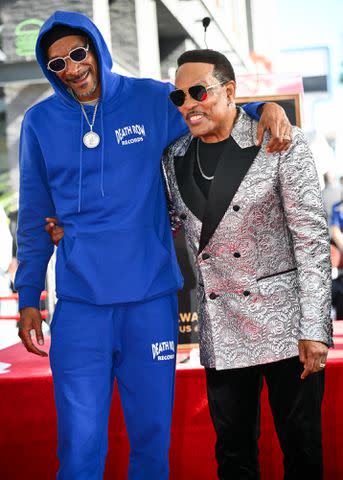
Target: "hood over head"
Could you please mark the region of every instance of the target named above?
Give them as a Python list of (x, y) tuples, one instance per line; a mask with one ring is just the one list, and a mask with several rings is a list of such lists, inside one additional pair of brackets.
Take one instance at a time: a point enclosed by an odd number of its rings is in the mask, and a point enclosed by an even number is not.
[(101, 88), (101, 100), (107, 97), (112, 93), (116, 83), (119, 82), (119, 77), (115, 74), (111, 72), (112, 65), (112, 59), (107, 46), (100, 32), (93, 22), (86, 16), (79, 13), (73, 12), (55, 11), (42, 26), (39, 33), (36, 44), (36, 57), (44, 74), (54, 89), (56, 93), (71, 105), (76, 106), (77, 103), (70, 94), (66, 85), (58, 78), (56, 74), (47, 69), (46, 53), (47, 39), (49, 36), (48, 32), (58, 25), (65, 26), (65, 32), (70, 28), (76, 29), (75, 35), (79, 35), (82, 32), (91, 39), (96, 53), (99, 67)]
[[(101, 34), (93, 22), (87, 17), (79, 13), (73, 12), (56, 11), (42, 26), (39, 33), (36, 45), (36, 54), (37, 60), (44, 74), (54, 89), (59, 99), (67, 106), (74, 109), (79, 109), (80, 127), (79, 174), (78, 199), (78, 211), (80, 214), (82, 206), (83, 162), (83, 155), (84, 147), (82, 140), (84, 133), (84, 125), (85, 121), (79, 103), (69, 91), (67, 86), (58, 78), (58, 76), (47, 68), (46, 51), (47, 45), (52, 45), (53, 41), (57, 40), (55, 33), (58, 32), (57, 37), (61, 32), (68, 34), (61, 37), (70, 35), (70, 28), (75, 29), (75, 34), (79, 36), (82, 31), (91, 41), (97, 57), (99, 74), (100, 74), (101, 95), (99, 101), (98, 116), (98, 133), (101, 139), (99, 146), (93, 154), (100, 159), (99, 167), (100, 171), (100, 183), (99, 187), (101, 196), (104, 197), (104, 146), (105, 140), (104, 136), (103, 115), (103, 110), (112, 108), (112, 104), (120, 94), (121, 76), (112, 72), (112, 58), (105, 42)], [(55, 26), (62, 26), (56, 30)]]

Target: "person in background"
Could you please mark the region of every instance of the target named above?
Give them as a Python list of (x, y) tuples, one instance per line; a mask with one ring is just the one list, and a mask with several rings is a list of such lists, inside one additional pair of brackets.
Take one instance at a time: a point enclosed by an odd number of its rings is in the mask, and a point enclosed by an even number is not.
[(331, 237), (335, 245), (342, 254), (343, 250), (343, 200), (340, 200), (332, 205), (330, 216), (329, 215), (331, 228), (330, 229)]
[(332, 265), (334, 268), (332, 295), (332, 304), (335, 310), (335, 316), (337, 320), (343, 320), (343, 201), (341, 200), (333, 204), (331, 211), (330, 220), (331, 250)]
[(18, 266), (17, 255), (17, 249), (16, 236), (18, 217), (18, 210), (17, 209), (13, 210), (9, 213), (9, 227), (12, 237), (12, 259), (10, 263), (9, 270), (10, 277), (11, 283), (11, 290), (14, 291), (14, 282), (15, 274), (17, 270)]
[(327, 217), (329, 220), (332, 213), (332, 208), (335, 203), (339, 202), (342, 198), (342, 191), (341, 187), (337, 184), (335, 176), (332, 172), (326, 172), (323, 177), (324, 179), (324, 188), (322, 191), (323, 204), (327, 214)]
[[(5, 296), (9, 295), (10, 291), (10, 281), (9, 270), (12, 260), (12, 236), (10, 231), (8, 218), (2, 205), (0, 203), (0, 237), (1, 241), (0, 256), (0, 296)], [(1, 312), (1, 307), (2, 303), (0, 301), (0, 314)]]

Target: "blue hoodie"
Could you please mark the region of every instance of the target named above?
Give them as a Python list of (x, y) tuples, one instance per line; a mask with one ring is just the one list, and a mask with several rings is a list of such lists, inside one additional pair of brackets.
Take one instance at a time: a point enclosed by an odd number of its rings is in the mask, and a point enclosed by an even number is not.
[[(160, 160), (164, 149), (186, 131), (186, 127), (178, 111), (168, 99), (172, 85), (148, 79), (129, 78), (111, 72), (112, 60), (102, 36), (94, 24), (85, 16), (77, 13), (56, 11), (42, 26), (36, 45), (36, 57), (45, 75), (55, 90), (53, 95), (29, 109), (26, 113), (22, 124), (20, 146), (20, 202), (17, 240), (19, 265), (15, 285), (19, 293), (20, 308), (27, 306), (38, 307), (40, 295), (45, 285), (46, 268), (54, 249), (49, 236), (44, 230), (46, 217), (57, 216), (66, 233), (57, 250), (56, 281), (57, 297), (100, 305), (142, 301), (182, 288), (182, 279), (176, 259), (168, 215), (160, 166)], [(89, 129), (78, 103), (55, 74), (47, 69), (45, 56), (40, 44), (41, 37), (58, 23), (84, 30), (95, 46), (99, 64), (101, 92), (94, 128), (101, 138), (100, 146), (89, 150), (83, 145), (82, 138)], [(88, 118), (92, 118), (94, 107), (85, 106)]]

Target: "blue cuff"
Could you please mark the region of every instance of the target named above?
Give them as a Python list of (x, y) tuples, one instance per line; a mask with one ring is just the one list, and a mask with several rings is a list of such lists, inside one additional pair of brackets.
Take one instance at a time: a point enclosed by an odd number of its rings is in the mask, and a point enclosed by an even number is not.
[(243, 105), (243, 108), (248, 115), (255, 120), (259, 121), (260, 120), (260, 116), (259, 107), (260, 107), (266, 103), (267, 102), (253, 102)]
[(40, 307), (40, 299), (41, 293), (40, 289), (38, 289), (34, 287), (21, 287), (19, 290), (19, 309), (26, 307), (33, 307), (39, 309)]

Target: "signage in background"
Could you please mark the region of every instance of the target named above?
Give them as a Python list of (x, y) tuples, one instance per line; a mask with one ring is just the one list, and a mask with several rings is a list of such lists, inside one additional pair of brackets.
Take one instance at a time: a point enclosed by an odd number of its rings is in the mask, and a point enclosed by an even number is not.
[(0, 0), (0, 22), (3, 26), (1, 33), (2, 49), (6, 55), (5, 64), (10, 64), (19, 63), (21, 66), (25, 63), (35, 63), (35, 44), (40, 28), (46, 19), (57, 10), (72, 11), (77, 11), (92, 17), (93, 9), (93, 4), (92, 0)]
[(31, 18), (21, 22), (16, 26), (15, 31), (15, 50), (17, 56), (26, 58), (35, 56), (35, 46), (36, 42), (39, 32), (40, 28), (43, 24), (43, 21), (38, 19)]

